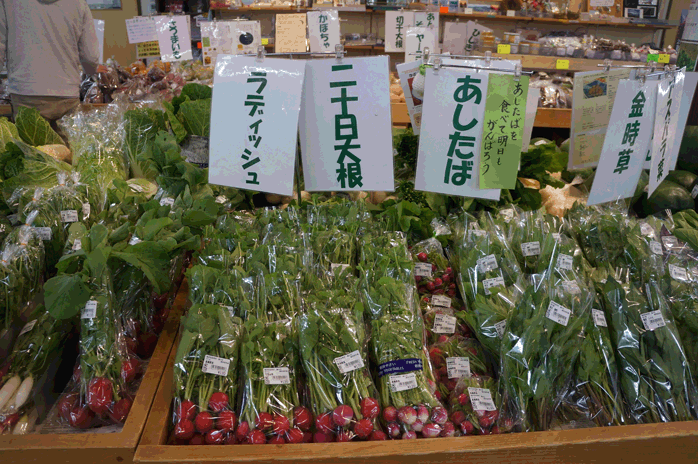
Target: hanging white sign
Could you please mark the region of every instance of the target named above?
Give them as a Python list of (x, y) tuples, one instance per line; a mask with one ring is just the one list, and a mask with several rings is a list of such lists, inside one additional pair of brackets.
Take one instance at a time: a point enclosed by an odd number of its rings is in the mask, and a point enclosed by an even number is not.
[(307, 13), (308, 34), (309, 40), (310, 52), (317, 53), (334, 52), (336, 45), (340, 43), (340, 32), (339, 15), (336, 10), (323, 10), (321, 11), (313, 11)]
[(420, 61), (425, 49), (428, 48), (431, 53), (438, 53), (437, 44), (437, 36), (434, 29), (413, 27), (406, 30), (405, 55), (404, 63), (412, 61)]
[(126, 25), (129, 44), (134, 44), (153, 41), (157, 40), (157, 34), (153, 17), (139, 16), (130, 19), (126, 19), (125, 22)]
[(414, 23), (414, 12), (386, 11), (385, 28), (385, 52), (401, 52), (405, 50), (406, 34), (407, 28), (412, 27)]
[(185, 61), (193, 59), (191, 44), (191, 39), (189, 27), (188, 16), (157, 16), (155, 19), (155, 25), (162, 61), (169, 62)]

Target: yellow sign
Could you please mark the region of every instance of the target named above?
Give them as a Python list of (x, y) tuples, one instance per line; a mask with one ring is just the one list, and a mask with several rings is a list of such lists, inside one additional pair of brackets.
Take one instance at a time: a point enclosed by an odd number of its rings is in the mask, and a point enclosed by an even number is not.
[(658, 63), (662, 63), (667, 64), (670, 62), (670, 55), (668, 54), (659, 54), (658, 57)]
[(269, 39), (267, 38), (262, 38), (262, 45), (268, 45), (269, 43)]
[(158, 41), (150, 41), (150, 42), (137, 43), (137, 55), (138, 59), (152, 57), (157, 57), (161, 56), (161, 54)]
[(497, 53), (500, 54), (510, 54), (511, 52), (511, 48), (510, 44), (498, 44), (497, 49)]
[(570, 60), (558, 59), (556, 61), (556, 69), (563, 70), (568, 70), (570, 65)]

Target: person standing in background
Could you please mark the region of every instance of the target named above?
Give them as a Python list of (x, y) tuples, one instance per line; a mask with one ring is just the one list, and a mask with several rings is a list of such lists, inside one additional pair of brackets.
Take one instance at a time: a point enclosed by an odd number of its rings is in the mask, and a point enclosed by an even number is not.
[(99, 64), (99, 49), (92, 15), (85, 0), (0, 0), (2, 7), (0, 14), (0, 69), (6, 64), (8, 76), (7, 88), (15, 117), (20, 106), (35, 108), (56, 129), (55, 121), (79, 105), (79, 89), (81, 81), (81, 64), (85, 74), (92, 75), (106, 71), (105, 67)]

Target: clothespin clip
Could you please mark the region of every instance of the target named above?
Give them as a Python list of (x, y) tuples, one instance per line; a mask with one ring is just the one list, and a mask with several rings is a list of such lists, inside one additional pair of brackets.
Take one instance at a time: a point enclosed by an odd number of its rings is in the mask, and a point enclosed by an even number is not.
[(425, 47), (423, 52), (422, 59), (422, 63), (424, 64), (428, 64), (429, 57), (430, 55), (430, 51), (429, 47)]
[(515, 65), (514, 74), (514, 81), (519, 82), (522, 74), (522, 66), (520, 62)]
[(650, 68), (650, 72), (651, 74), (655, 72), (656, 70), (657, 63), (655, 62), (650, 62), (649, 64)]
[(643, 85), (646, 83), (647, 72), (644, 70), (639, 69), (637, 72), (636, 77), (636, 78), (640, 80), (642, 86)]
[(441, 58), (435, 58), (433, 66), (434, 72), (438, 72), (441, 68), (442, 66), (442, 62)]
[(605, 59), (604, 62), (604, 71), (609, 73), (612, 65), (612, 61), (609, 59)]
[(257, 49), (257, 54), (256, 61), (260, 63), (264, 61), (265, 55), (266, 53), (265, 48), (263, 45), (259, 45)]
[(486, 65), (488, 67), (492, 66), (491, 65), (492, 55), (491, 51), (486, 51), (484, 56)]
[(337, 44), (335, 47), (336, 59), (340, 63), (344, 56), (344, 46), (341, 44)]

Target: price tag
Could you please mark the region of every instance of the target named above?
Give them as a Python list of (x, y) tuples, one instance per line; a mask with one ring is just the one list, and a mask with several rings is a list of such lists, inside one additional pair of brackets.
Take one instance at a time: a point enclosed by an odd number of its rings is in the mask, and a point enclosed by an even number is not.
[(77, 210), (64, 210), (60, 212), (61, 222), (66, 223), (70, 223), (77, 222), (78, 220), (78, 215)]
[(263, 38), (261, 39), (262, 45), (269, 45), (269, 38)]
[(86, 218), (90, 215), (91, 211), (91, 207), (89, 202), (86, 202), (82, 204), (82, 207), (83, 217)]
[(472, 15), (473, 13), (473, 8), (471, 7), (466, 7), (465, 9), (464, 7), (463, 13), (466, 15)]
[(646, 222), (642, 222), (640, 225), (641, 233), (646, 236), (648, 235), (652, 235), (653, 234), (653, 230), (651, 226), (647, 223)]
[(434, 323), (432, 331), (439, 334), (451, 334), (455, 333), (455, 329), (458, 318), (444, 314), (436, 314), (434, 318)]
[[(212, 374), (220, 376), (227, 376), (229, 369), (230, 363), (229, 359), (222, 358), (209, 355), (205, 355), (202, 370), (203, 374), (204, 373)], [(266, 382), (266, 376), (265, 379)]]
[(558, 255), (557, 264), (557, 269), (570, 270), (570, 272), (573, 268), (573, 257), (569, 255), (563, 254), (559, 254), (561, 255)]
[(538, 241), (532, 242), (522, 243), (521, 246), (522, 253), (524, 257), (536, 256), (541, 254), (540, 244)]
[(448, 378), (451, 379), (465, 377), (471, 377), (470, 363), (470, 359), (467, 357), (447, 357), (446, 360)]
[(641, 318), (646, 330), (653, 331), (666, 325), (660, 310), (655, 310), (657, 311), (653, 311), (641, 314)]
[(406, 373), (408, 374), (395, 375), (391, 375), (389, 379), (390, 381), (390, 387), (392, 392), (399, 392), (413, 389), (418, 387), (415, 373)]
[(141, 242), (141, 240), (136, 236), (132, 236), (132, 237), (129, 242), (129, 245), (135, 245)]
[(82, 250), (81, 239), (76, 239), (73, 244), (72, 249), (74, 251)]
[(563, 281), (562, 284), (563, 289), (567, 292), (573, 294), (581, 294), (581, 290), (578, 285), (576, 281)]
[(697, 196), (698, 198), (698, 183), (696, 186), (695, 185), (691, 191), (691, 196), (695, 199)]
[(551, 301), (546, 312), (546, 317), (551, 320), (563, 326), (567, 326), (569, 319), (571, 315), (571, 311), (563, 306), (553, 301)]
[(83, 310), (81, 315), (81, 319), (94, 319), (96, 316), (97, 307), (98, 303), (96, 300), (89, 300), (86, 304)]
[(221, 195), (217, 197), (216, 196), (215, 202), (218, 204), (224, 204), (227, 200), (227, 198), (225, 196)]
[(172, 198), (162, 198), (160, 201), (160, 205), (163, 206), (172, 206), (174, 203), (174, 199)]
[(651, 252), (655, 254), (662, 255), (663, 252), (661, 243), (660, 243), (656, 241), (650, 241), (649, 245), (650, 247)]
[(45, 241), (50, 241), (52, 238), (52, 231), (50, 227), (35, 227), (35, 230), (40, 238)]
[(491, 392), (487, 389), (470, 387), (469, 386), (468, 391), (473, 409), (476, 411), (484, 410), (485, 411), (495, 411), (496, 407), (492, 398)]
[(670, 55), (668, 54), (659, 54), (657, 58), (657, 62), (659, 63), (668, 64), (670, 61)]
[(659, 56), (658, 54), (648, 54), (647, 57), (647, 62), (658, 62)]
[(290, 373), (288, 367), (282, 367), (280, 368), (263, 368), (264, 381), (266, 385), (287, 385), (291, 383), (290, 378)]
[(662, 236), (662, 241), (665, 247), (668, 248), (677, 247), (678, 245), (678, 241), (676, 237), (674, 236)]
[(568, 70), (570, 65), (570, 61), (565, 59), (557, 59), (556, 62), (556, 69), (561, 70)]
[(348, 264), (344, 264), (330, 263), (331, 271), (334, 275), (334, 273), (336, 269), (340, 269), (340, 273), (345, 271), (345, 270), (350, 268), (350, 265)]
[(340, 357), (335, 358), (334, 362), (337, 366), (340, 372), (344, 374), (351, 372), (358, 369), (364, 368), (364, 364), (359, 351), (357, 350), (350, 353)]
[(451, 298), (445, 296), (439, 295), (433, 295), (431, 298), (431, 302), (432, 306), (435, 306), (449, 308), (451, 307)]
[(31, 331), (36, 324), (37, 322), (37, 320), (33, 320), (29, 322), (22, 328), (22, 329), (19, 334), (19, 336), (21, 336)]
[(503, 320), (499, 322), (494, 324), (494, 327), (496, 331), (499, 338), (501, 339), (503, 338), (506, 327), (506, 320)]
[(471, 240), (473, 235), (477, 237), (482, 237), (487, 235), (487, 232), (483, 230), (477, 229), (472, 229), (468, 231), (468, 239)]
[(685, 268), (669, 264), (668, 267), (670, 275), (673, 279), (683, 281), (687, 281), (689, 280), (687, 272)]
[(480, 272), (484, 273), (498, 268), (497, 260), (494, 254), (491, 254), (477, 260), (477, 267)]
[(606, 321), (605, 314), (600, 310), (596, 309), (592, 309), (592, 314), (594, 322), (594, 324), (598, 327), (607, 327), (607, 323)]
[(507, 10), (507, 16), (510, 17), (515, 17), (516, 15), (516, 10)]
[(505, 283), (503, 277), (499, 276), (493, 278), (484, 280), (483, 283), (484, 290), (486, 295), (491, 295), (491, 289), (494, 287), (500, 286), (504, 287)]
[(510, 54), (511, 52), (511, 48), (510, 44), (498, 44), (497, 47), (497, 53), (500, 54)]
[(553, 233), (551, 234), (553, 238), (556, 242), (559, 242), (561, 240), (561, 236), (560, 233)]
[(429, 263), (416, 263), (415, 266), (415, 276), (425, 277), (430, 278), (432, 277), (432, 265)]

